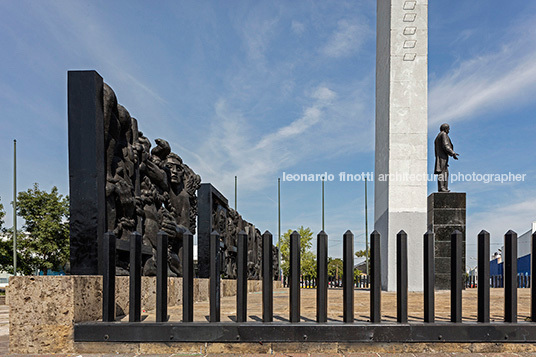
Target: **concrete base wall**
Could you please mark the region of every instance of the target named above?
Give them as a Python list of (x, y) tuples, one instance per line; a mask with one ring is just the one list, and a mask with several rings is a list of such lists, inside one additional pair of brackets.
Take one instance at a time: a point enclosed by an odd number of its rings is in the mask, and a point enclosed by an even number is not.
[[(463, 352), (465, 353), (516, 352), (536, 352), (536, 344), (456, 343), (340, 343), (335, 342), (325, 343), (302, 342), (272, 343), (142, 343), (73, 342), (73, 323), (98, 320), (101, 314), (101, 290), (102, 278), (98, 276), (66, 276), (64, 277), (13, 277), (10, 283), (10, 353), (35, 355), (56, 353), (69, 354), (175, 354), (210, 354), (223, 353), (239, 355), (246, 354), (302, 354), (309, 353), (331, 355), (369, 352), (380, 353)], [(154, 308), (154, 278), (143, 278), (143, 310)], [(126, 277), (118, 277), (117, 303), (123, 311), (128, 311)], [(195, 298), (199, 301), (206, 300), (208, 295), (208, 279), (196, 279)], [(176, 302), (170, 301), (170, 305), (176, 305), (180, 295), (182, 278), (170, 278), (170, 295)], [(222, 291), (224, 295), (232, 295), (236, 286), (233, 280), (223, 280)], [(261, 290), (261, 281), (250, 281), (249, 288), (251, 292)], [(279, 282), (274, 282), (274, 288), (280, 288)]]
[[(102, 316), (102, 276), (18, 276), (10, 278), (9, 297), (9, 327), (10, 353), (24, 354), (51, 353), (84, 353), (76, 350), (88, 351), (85, 346), (92, 345), (84, 343), (75, 344), (73, 340), (74, 323), (100, 320)], [(116, 277), (116, 311), (118, 316), (128, 313), (129, 305), (128, 277)], [(152, 277), (142, 277), (142, 310), (155, 310), (156, 294), (156, 279)], [(182, 278), (168, 278), (168, 307), (182, 304)], [(209, 296), (209, 279), (194, 279), (194, 301), (207, 301)], [(236, 280), (221, 280), (221, 296), (236, 296)], [(92, 353), (107, 351), (115, 344), (93, 344)], [(248, 291), (253, 292), (262, 290), (261, 281), (248, 281)], [(139, 344), (127, 344), (129, 349), (140, 350)], [(280, 282), (274, 282), (274, 288), (280, 287)]]
[(96, 342), (94, 343), (75, 343), (76, 353), (131, 354), (189, 354), (210, 355), (215, 354), (246, 355), (268, 354), (275, 355), (280, 354), (284, 355), (289, 354), (304, 355), (311, 354), (326, 355), (362, 353), (370, 353), (374, 355), (378, 353), (505, 353), (536, 352), (536, 344), (523, 344), (467, 343), (360, 343), (305, 343), (301, 342), (285, 343), (183, 343), (106, 343)]

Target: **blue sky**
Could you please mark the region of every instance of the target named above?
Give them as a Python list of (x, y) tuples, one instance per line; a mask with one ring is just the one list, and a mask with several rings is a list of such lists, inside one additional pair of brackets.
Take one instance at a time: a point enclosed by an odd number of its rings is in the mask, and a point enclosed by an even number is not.
[[(16, 1), (0, 1), (0, 121), (0, 159), (3, 169), (0, 178), (0, 197), (7, 211), (6, 226), (11, 226), (13, 139), (18, 141), (18, 188), (25, 191), (35, 182), (48, 191), (55, 184), (64, 195), (68, 193), (66, 78), (69, 69), (96, 69), (115, 91), (119, 100), (139, 122), (139, 127), (149, 139), (166, 138), (176, 152), (207, 182), (214, 184), (233, 204), (234, 175), (239, 176), (238, 208), (244, 218), (277, 235), (277, 179), (283, 173), (360, 173), (374, 170), (375, 1), (154, 1)], [(511, 228), (522, 234), (536, 218), (535, 142), (536, 42), (536, 4), (530, 0), (516, 2), (451, 0), (429, 2), (429, 150), (442, 121), (451, 123), (451, 137), (461, 157), (450, 169), (464, 173), (526, 173), (526, 182), (496, 183), (452, 183), (451, 189), (468, 193), (468, 265), (476, 265), (476, 235), (483, 227), (492, 233), (492, 252), (500, 247), (503, 233)], [(342, 234), (349, 228), (356, 234), (355, 249), (364, 248), (364, 184), (334, 181), (326, 183), (326, 230), (330, 237), (330, 255), (340, 256)], [(304, 225), (317, 232), (321, 229), (320, 182), (282, 182), (282, 231)], [(369, 185), (369, 229), (373, 227), (373, 186)], [(430, 149), (429, 171), (433, 164), (433, 153)], [(435, 183), (429, 183), (429, 194), (435, 189)]]

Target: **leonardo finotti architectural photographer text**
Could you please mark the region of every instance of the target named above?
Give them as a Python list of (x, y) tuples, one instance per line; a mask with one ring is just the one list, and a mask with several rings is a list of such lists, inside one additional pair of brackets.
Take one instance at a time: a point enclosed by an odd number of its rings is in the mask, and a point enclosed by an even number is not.
[[(437, 181), (437, 175), (424, 173), (420, 174), (401, 173), (379, 174), (375, 176), (374, 172), (349, 173), (341, 172), (334, 174), (326, 172), (322, 173), (312, 173), (306, 174), (290, 173), (282, 172), (282, 181), (298, 182), (336, 181), (336, 179), (341, 182), (349, 182), (374, 181), (375, 179), (379, 181), (418, 182), (423, 181)], [(486, 184), (494, 182), (502, 183), (509, 182), (524, 182), (526, 178), (526, 174), (502, 173), (464, 173), (457, 172), (449, 175), (449, 182), (481, 182)]]

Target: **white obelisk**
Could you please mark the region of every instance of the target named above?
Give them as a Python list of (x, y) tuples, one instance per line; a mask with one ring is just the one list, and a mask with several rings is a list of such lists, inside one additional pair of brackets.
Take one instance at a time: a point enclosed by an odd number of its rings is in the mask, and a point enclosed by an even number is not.
[(408, 282), (410, 291), (423, 291), (423, 236), (427, 228), (427, 63), (428, 32), (427, 28), (428, 0), (377, 0), (377, 47), (376, 72), (375, 198), (375, 229), (381, 234), (382, 288), (389, 291), (396, 291), (396, 234), (403, 229), (408, 235)]

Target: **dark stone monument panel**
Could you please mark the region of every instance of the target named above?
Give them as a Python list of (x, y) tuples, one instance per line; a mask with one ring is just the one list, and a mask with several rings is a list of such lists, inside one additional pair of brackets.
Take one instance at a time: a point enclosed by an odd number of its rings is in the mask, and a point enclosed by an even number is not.
[(106, 223), (105, 190), (105, 164), (103, 120), (103, 78), (95, 71), (68, 71), (68, 116), (70, 211), (70, 272), (74, 275), (96, 275), (102, 273), (102, 242)]
[(463, 225), (454, 225), (450, 226), (444, 225), (435, 225), (431, 228), (430, 225), (428, 226), (429, 230), (433, 230), (436, 235), (436, 237), (435, 241), (438, 242), (447, 242), (450, 244), (451, 239), (451, 235), (455, 230), (459, 230), (460, 232), (464, 232), (465, 230), (465, 226)]
[[(199, 278), (210, 278), (210, 262), (211, 258), (210, 251), (210, 235), (215, 227), (216, 229), (214, 220), (217, 206), (227, 207), (228, 203), (227, 199), (214, 187), (208, 183), (200, 184), (198, 191), (198, 274)], [(217, 232), (221, 234), (224, 232)]]
[(466, 212), (465, 209), (460, 209), (437, 209), (433, 211), (433, 219), (434, 225), (446, 225), (447, 227), (458, 226), (463, 226), (465, 223)]
[(443, 290), (450, 290), (451, 264), (451, 234), (456, 230), (460, 231), (463, 236), (463, 248), (462, 263), (465, 268), (466, 254), (465, 256), (466, 232), (466, 193), (441, 192), (431, 194), (428, 198), (428, 229), (434, 232), (435, 236), (435, 257), (436, 289)]
[[(222, 277), (235, 279), (237, 271), (237, 239), (239, 231), (251, 232), (248, 244), (248, 279), (257, 279), (261, 278), (262, 239), (260, 231), (229, 207), (227, 199), (210, 184), (201, 185), (201, 177), (183, 162), (180, 156), (173, 152), (168, 142), (162, 139), (155, 139), (156, 146), (151, 149), (151, 141), (138, 130), (138, 121), (119, 103), (113, 90), (96, 71), (69, 71), (68, 76), (68, 101), (70, 206), (71, 274), (102, 274), (102, 242), (105, 231), (112, 231), (117, 238), (116, 275), (127, 275), (129, 271), (130, 238), (135, 231), (142, 235), (142, 257), (143, 275), (156, 275), (157, 234), (163, 230), (168, 236), (168, 276), (182, 276), (182, 264), (181, 260), (184, 234), (188, 231), (195, 235), (199, 223), (198, 239), (199, 277), (208, 278), (210, 274), (210, 236), (214, 230), (220, 234), (219, 254)], [(277, 248), (273, 247), (273, 256), (277, 257)], [(274, 273), (279, 273), (279, 267), (274, 265)]]
[(436, 273), (435, 278), (436, 290), (448, 290), (450, 289), (442, 288), (437, 288), (437, 286), (449, 286), (450, 288), (450, 274), (446, 274)]
[[(239, 232), (243, 231), (247, 232), (247, 277), (251, 280), (262, 279), (262, 239), (261, 232), (252, 224), (246, 221), (233, 209), (228, 204), (228, 200), (213, 186), (209, 183), (203, 183), (198, 190), (198, 213), (199, 217), (198, 224), (198, 274), (200, 278), (208, 278), (210, 274), (210, 263), (213, 258), (210, 252), (210, 235), (212, 231), (217, 231), (220, 235), (220, 248), (219, 255), (221, 264), (220, 269), (223, 278), (235, 279), (237, 275), (237, 240)], [(274, 263), (273, 269), (274, 277), (278, 277), (279, 267), (277, 261), (278, 250), (276, 246), (272, 247)]]
[[(449, 275), (450, 277), (450, 266), (451, 260), (450, 262), (450, 257), (436, 257), (435, 259), (436, 275), (443, 274)], [(437, 273), (437, 270), (441, 271), (443, 273)]]
[(433, 202), (433, 206), (427, 206), (429, 211), (431, 207), (438, 208), (443, 208), (450, 209), (454, 208), (459, 209), (466, 209), (466, 193), (448, 192), (451, 194), (445, 193), (439, 193), (435, 195), (431, 194), (428, 199), (430, 203), (430, 198)]
[(448, 253), (448, 257), (449, 255), (450, 257), (451, 245), (450, 241), (436, 241), (435, 244), (435, 258), (444, 256), (445, 253)]
[(107, 85), (96, 71), (69, 71), (68, 78), (69, 174), (70, 178), (70, 250), (71, 274), (101, 274), (102, 239), (105, 231), (112, 231), (118, 239), (116, 269), (117, 275), (128, 275), (130, 236), (136, 231), (143, 235), (142, 262), (144, 275), (156, 275), (156, 237), (159, 230), (168, 233), (169, 258), (168, 262), (169, 276), (180, 276), (182, 272), (180, 258), (183, 232), (196, 232), (197, 191), (201, 178), (186, 165), (178, 155), (172, 152), (168, 141), (156, 139), (156, 146), (151, 151), (151, 143), (138, 128), (138, 123), (118, 101), (113, 89)]

